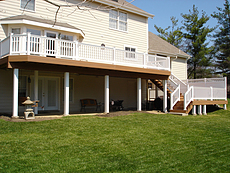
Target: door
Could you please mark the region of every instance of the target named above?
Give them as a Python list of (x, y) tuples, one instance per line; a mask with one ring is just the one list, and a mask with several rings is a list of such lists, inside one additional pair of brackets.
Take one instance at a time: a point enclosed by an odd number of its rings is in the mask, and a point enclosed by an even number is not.
[(38, 106), (39, 106), (38, 110), (58, 110), (59, 106), (58, 107), (59, 103), (59, 79), (57, 78), (39, 78), (38, 83), (38, 99), (39, 101)]
[(46, 33), (46, 38), (47, 36), (46, 41), (46, 52), (48, 55), (49, 56), (55, 55), (56, 53), (56, 47), (57, 49), (56, 43), (57, 33), (48, 31)]

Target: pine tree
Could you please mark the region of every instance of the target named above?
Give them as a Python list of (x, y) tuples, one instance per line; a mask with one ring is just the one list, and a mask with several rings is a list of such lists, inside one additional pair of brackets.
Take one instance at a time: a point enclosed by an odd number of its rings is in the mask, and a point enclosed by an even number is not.
[(186, 40), (186, 49), (184, 49), (191, 57), (188, 61), (188, 78), (193, 78), (195, 79), (201, 77), (205, 77), (201, 74), (204, 74), (205, 71), (211, 71), (208, 67), (212, 64), (211, 63), (212, 56), (210, 56), (211, 50), (212, 52), (211, 48), (208, 48), (207, 38), (210, 32), (211, 33), (214, 29), (204, 25), (208, 22), (209, 18), (203, 10), (201, 15), (200, 17), (199, 12), (196, 6), (194, 5), (193, 4), (193, 9), (189, 10), (189, 14), (181, 14), (182, 18), (184, 19), (182, 23), (183, 23), (185, 31), (184, 33), (184, 37)]
[(227, 76), (228, 76), (228, 79), (230, 79), (230, 8), (229, 10), (230, 5), (228, 0), (225, 0), (224, 7), (223, 9), (218, 7), (217, 8), (219, 12), (214, 12), (212, 15), (212, 17), (216, 18), (218, 20), (219, 28), (219, 29), (214, 36), (216, 38), (215, 40), (216, 56), (216, 65), (218, 70), (217, 73), (222, 73)]
[[(173, 45), (179, 48), (181, 44), (183, 36), (182, 30), (181, 32), (182, 27), (177, 27), (178, 19), (177, 21), (176, 17), (172, 16), (171, 18), (170, 16), (171, 23), (172, 21), (172, 26), (168, 26), (167, 28), (163, 29), (160, 27), (156, 27), (158, 26), (154, 25), (155, 28), (159, 34), (158, 36), (160, 36), (160, 37), (168, 42)], [(167, 31), (170, 29), (171, 27), (171, 31)]]

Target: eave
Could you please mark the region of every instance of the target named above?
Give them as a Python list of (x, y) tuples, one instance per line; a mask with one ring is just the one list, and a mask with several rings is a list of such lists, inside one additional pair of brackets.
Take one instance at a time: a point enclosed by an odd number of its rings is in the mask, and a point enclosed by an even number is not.
[(96, 0), (94, 1), (105, 5), (114, 7), (125, 11), (137, 14), (145, 17), (152, 18), (156, 15), (154, 15), (149, 13), (142, 10), (135, 9), (128, 6), (122, 6), (117, 3), (117, 2), (105, 0)]

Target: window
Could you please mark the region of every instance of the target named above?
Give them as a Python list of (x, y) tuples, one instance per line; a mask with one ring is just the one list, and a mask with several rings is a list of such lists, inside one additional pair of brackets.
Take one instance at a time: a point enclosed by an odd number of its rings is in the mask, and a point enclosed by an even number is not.
[(73, 36), (61, 34), (60, 33), (58, 37), (60, 38), (58, 39), (66, 40), (73, 41)]
[[(72, 102), (73, 102), (74, 98), (73, 100), (74, 95), (73, 97), (73, 92), (74, 80), (73, 79), (69, 79), (69, 101)], [(63, 102), (64, 100), (64, 78), (63, 80)]]
[(33, 35), (37, 35), (40, 36), (41, 35), (41, 31), (40, 30), (30, 29), (27, 28), (27, 32), (29, 32)]
[(109, 17), (109, 27), (115, 29), (123, 31), (127, 31), (127, 14), (125, 13), (114, 10), (110, 10)]
[(125, 52), (126, 56), (124, 57), (131, 59), (135, 59), (135, 56), (136, 48), (129, 47), (125, 47), (126, 54)]
[(20, 34), (20, 28), (12, 28), (12, 33), (15, 34)]
[(21, 7), (20, 5), (21, 9), (29, 10), (34, 11), (35, 11), (35, 0), (21, 0)]
[(18, 96), (21, 97), (26, 97), (26, 90), (27, 86), (26, 88), (27, 84), (27, 76), (19, 76), (19, 84), (18, 89), (19, 87), (18, 92)]

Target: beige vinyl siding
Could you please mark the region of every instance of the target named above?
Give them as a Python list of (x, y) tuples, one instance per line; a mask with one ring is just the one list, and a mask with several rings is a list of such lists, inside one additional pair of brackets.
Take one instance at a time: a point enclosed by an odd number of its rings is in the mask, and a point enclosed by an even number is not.
[[(129, 45), (137, 47), (137, 52), (147, 52), (148, 43), (147, 40), (147, 35), (146, 33), (148, 26), (146, 18), (132, 13), (128, 13), (127, 32), (119, 31), (109, 28), (109, 10), (96, 10), (84, 11), (78, 10), (74, 11), (76, 7), (71, 7), (67, 8), (61, 8), (57, 18), (59, 22), (68, 23), (80, 29), (85, 33), (85, 37), (83, 42), (89, 44), (100, 45), (103, 43), (108, 47), (115, 47), (120, 49), (124, 49), (124, 45)], [(1, 6), (4, 6), (5, 13), (1, 12), (0, 8), (1, 18), (24, 14), (29, 15), (36, 17), (45, 19), (54, 20), (55, 15), (57, 8), (50, 4), (41, 0), (35, 0), (35, 7), (36, 11), (32, 12), (24, 11), (20, 10), (20, 0), (8, 0), (0, 2)], [(5, 38), (5, 34), (3, 31), (2, 27), (0, 27), (0, 37), (1, 39)], [(70, 5), (74, 2), (75, 4), (82, 1), (78, 0), (71, 0), (73, 1), (68, 1)], [(57, 0), (53, 2), (61, 3), (65, 3), (65, 1)], [(91, 3), (94, 8), (99, 6), (99, 4)]]
[(178, 57), (177, 59), (173, 58), (171, 60), (171, 69), (172, 73), (180, 79), (183, 80), (187, 79), (187, 59)]
[(12, 113), (12, 109), (13, 101), (12, 103), (13, 97), (13, 71), (11, 70), (4, 70), (0, 69), (0, 102), (0, 113)]

